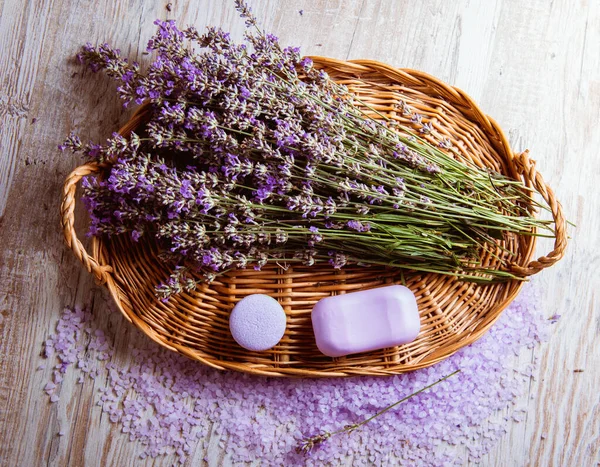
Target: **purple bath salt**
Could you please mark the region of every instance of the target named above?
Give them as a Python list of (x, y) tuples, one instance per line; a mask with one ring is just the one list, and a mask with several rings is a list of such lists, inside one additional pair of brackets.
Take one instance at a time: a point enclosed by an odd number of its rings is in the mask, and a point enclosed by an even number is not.
[[(555, 310), (543, 314), (538, 308), (541, 292), (529, 284), (481, 339), (438, 364), (402, 375), (340, 378), (274, 378), (215, 370), (157, 345), (134, 329), (132, 337), (134, 346), (125, 359), (118, 358), (111, 363), (97, 359), (103, 351), (113, 355), (115, 342), (114, 329), (106, 330), (106, 320), (97, 321), (88, 311), (64, 309), (54, 331), (44, 342), (47, 369), (57, 364), (62, 367), (50, 376), (55, 394), (69, 394), (75, 377), (80, 376), (88, 381), (91, 369), (98, 369), (102, 383), (98, 385), (101, 409), (123, 434), (120, 441), (135, 440), (141, 458), (168, 456), (158, 464), (192, 464), (191, 458), (202, 458), (204, 439), (210, 439), (213, 425), (234, 466), (245, 463), (315, 467), (325, 465), (346, 465), (350, 456), (353, 465), (416, 465), (427, 467), (463, 465), (468, 462), (481, 463), (483, 457), (501, 438), (522, 412), (517, 413), (515, 403), (525, 403), (530, 386), (539, 386), (538, 378), (530, 379), (539, 369), (537, 343), (548, 340), (551, 324), (548, 318)], [(331, 432), (365, 419), (404, 397), (458, 369), (463, 371), (432, 390), (426, 391), (350, 433), (332, 437), (316, 446), (308, 455), (294, 451), (306, 437), (327, 431)], [(84, 352), (96, 329), (103, 329), (110, 349)], [(66, 390), (61, 390), (55, 379), (58, 374), (68, 376), (61, 384)], [(507, 417), (489, 418), (500, 412)], [(155, 414), (149, 424), (148, 413)], [(526, 353), (528, 358), (515, 358)]]
[(280, 341), (284, 334), (286, 326), (286, 317), (285, 312), (277, 300), (267, 295), (259, 294), (254, 294), (246, 297), (236, 304), (231, 313), (229, 323), (231, 333), (234, 339), (238, 344), (246, 349), (254, 351), (262, 351), (270, 349)]
[(351, 354), (370, 351), (405, 344), (415, 340), (420, 330), (420, 320), (415, 296), (406, 286), (393, 285), (384, 287), (325, 298), (319, 301), (312, 310), (312, 322), (317, 346), (322, 353), (331, 357), (338, 357)]

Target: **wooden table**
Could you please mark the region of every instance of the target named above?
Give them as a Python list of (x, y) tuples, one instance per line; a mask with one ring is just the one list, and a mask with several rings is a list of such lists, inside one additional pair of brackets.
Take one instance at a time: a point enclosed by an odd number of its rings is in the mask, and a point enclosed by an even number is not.
[[(423, 70), (467, 91), (505, 129), (515, 150), (529, 148), (542, 174), (557, 193), (570, 219), (577, 224), (564, 260), (535, 279), (546, 315), (562, 314), (549, 342), (521, 358), (539, 357), (540, 363), (529, 393), (518, 403), (527, 407), (526, 421), (509, 425), (509, 432), (484, 460), (483, 466), (600, 466), (600, 307), (599, 303), (600, 271), (600, 3), (596, 0), (458, 0), (453, 2), (390, 0), (253, 0), (254, 10), (266, 29), (280, 36), (283, 43), (301, 45), (304, 53), (345, 59), (370, 58), (397, 66)], [(0, 386), (0, 463), (7, 466), (68, 465), (139, 465), (135, 447), (93, 404), (96, 389), (93, 384), (78, 385), (68, 377), (61, 387), (61, 402), (51, 405), (41, 391), (51, 370), (36, 371), (42, 342), (51, 331), (63, 307), (90, 303), (110, 334), (127, 343), (132, 339), (130, 329), (121, 316), (104, 314), (108, 296), (94, 282), (64, 245), (58, 216), (61, 185), (66, 175), (82, 161), (68, 154), (61, 155), (55, 148), (71, 130), (97, 141), (106, 137), (126, 119), (109, 80), (85, 71), (71, 59), (82, 43), (107, 41), (143, 62), (149, 59), (142, 54), (156, 18), (176, 18), (185, 24), (222, 26), (240, 37), (243, 26), (230, 1), (208, 1), (81, 0), (0, 0)], [(211, 465), (217, 465), (220, 454), (218, 447), (210, 452)], [(541, 242), (537, 252), (546, 253), (548, 244)], [(170, 465), (173, 459), (162, 459), (155, 465)]]

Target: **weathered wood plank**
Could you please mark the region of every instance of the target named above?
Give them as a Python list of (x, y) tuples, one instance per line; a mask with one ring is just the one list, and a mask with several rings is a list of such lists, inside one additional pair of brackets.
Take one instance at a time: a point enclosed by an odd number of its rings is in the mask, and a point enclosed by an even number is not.
[[(563, 314), (549, 342), (520, 358), (539, 358), (540, 366), (528, 395), (517, 403), (528, 410), (526, 421), (510, 425), (509, 432), (484, 460), (483, 465), (597, 465), (600, 461), (600, 401), (596, 387), (600, 378), (600, 347), (595, 344), (600, 332), (600, 308), (596, 292), (600, 284), (599, 215), (600, 135), (596, 127), (600, 117), (600, 3), (587, 0), (537, 0), (526, 3), (515, 0), (407, 1), (375, 0), (251, 1), (265, 28), (279, 35), (283, 42), (300, 45), (307, 54), (349, 58), (372, 58), (398, 66), (423, 70), (464, 89), (505, 128), (516, 151), (528, 147), (550, 185), (555, 188), (571, 220), (577, 224), (565, 260), (535, 279), (545, 314)], [(166, 9), (167, 2), (148, 3), (141, 0), (41, 0), (35, 3), (6, 0), (0, 5), (0, 310), (0, 465), (138, 465), (139, 448), (107, 420), (95, 404), (97, 386), (106, 383), (101, 379), (80, 385), (69, 375), (61, 387), (61, 403), (49, 405), (41, 390), (52, 369), (35, 371), (42, 343), (65, 305), (91, 303), (104, 328), (119, 344), (115, 357), (119, 363), (128, 361), (127, 346), (143, 340), (119, 315), (108, 313), (107, 298), (64, 247), (57, 216), (62, 180), (79, 161), (54, 149), (71, 129), (97, 140), (110, 134), (128, 115), (120, 109), (110, 80), (84, 71), (70, 60), (82, 42), (109, 42), (143, 63), (147, 58), (142, 54), (156, 18), (174, 18), (202, 29), (206, 24), (221, 25), (240, 38), (243, 25), (227, 1), (172, 2), (172, 12)], [(212, 435), (208, 452), (211, 466), (229, 462)], [(198, 448), (187, 464), (198, 465), (207, 454)], [(173, 458), (158, 459), (154, 465), (171, 465)], [(537, 252), (544, 253), (550, 246), (541, 241)], [(83, 232), (81, 210), (77, 220)]]
[[(528, 412), (526, 421), (512, 427), (509, 433), (486, 459), (486, 465), (596, 465), (599, 461), (600, 444), (597, 433), (592, 435), (589, 427), (599, 425), (600, 397), (591, 387), (599, 381), (600, 350), (594, 343), (599, 331), (600, 309), (593, 296), (600, 284), (599, 261), (597, 242), (599, 225), (598, 208), (600, 196), (595, 178), (600, 174), (598, 159), (599, 134), (592, 129), (600, 117), (600, 95), (598, 87), (600, 76), (599, 44), (600, 32), (600, 5), (596, 2), (531, 2), (527, 5), (510, 1), (503, 5), (492, 56), (492, 62), (482, 102), (510, 134), (516, 150), (529, 147), (547, 181), (555, 188), (571, 220), (577, 224), (565, 260), (536, 278), (539, 287), (541, 306), (549, 316), (555, 313), (563, 315), (548, 344), (534, 352), (540, 359), (540, 369), (531, 388), (533, 399), (524, 402)], [(540, 242), (538, 253), (549, 251), (547, 242)], [(584, 373), (573, 373), (577, 369), (584, 369)]]

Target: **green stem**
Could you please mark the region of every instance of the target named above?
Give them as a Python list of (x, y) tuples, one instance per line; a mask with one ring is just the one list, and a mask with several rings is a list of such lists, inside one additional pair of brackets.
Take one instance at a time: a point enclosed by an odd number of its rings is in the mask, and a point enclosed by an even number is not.
[(333, 436), (345, 433), (350, 433), (361, 427), (404, 402), (433, 387), (461, 371), (460, 369), (459, 369), (431, 384), (411, 394), (392, 404), (373, 415), (365, 419), (358, 423), (348, 425), (341, 429), (331, 432), (323, 432), (318, 435), (305, 439), (302, 444), (297, 450), (299, 452), (308, 452), (316, 445), (323, 443)]
[[(407, 396), (378, 412), (372, 416), (355, 425), (355, 429), (367, 423), (383, 414), (411, 398), (431, 388), (454, 375), (462, 371), (459, 369), (450, 374), (427, 386)], [(345, 430), (339, 430), (331, 434), (337, 434), (342, 432)]]

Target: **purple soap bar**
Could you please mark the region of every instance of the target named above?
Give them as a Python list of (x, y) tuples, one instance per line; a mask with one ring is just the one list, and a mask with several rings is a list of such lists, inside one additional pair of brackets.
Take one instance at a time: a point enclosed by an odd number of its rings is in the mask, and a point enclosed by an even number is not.
[(420, 319), (414, 294), (406, 287), (398, 285), (384, 287), (324, 298), (315, 305), (312, 311), (312, 323), (317, 345), (320, 351), (327, 356), (336, 357), (405, 344), (415, 340), (420, 330)]

